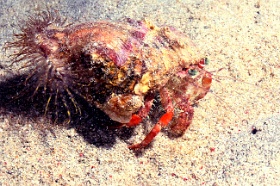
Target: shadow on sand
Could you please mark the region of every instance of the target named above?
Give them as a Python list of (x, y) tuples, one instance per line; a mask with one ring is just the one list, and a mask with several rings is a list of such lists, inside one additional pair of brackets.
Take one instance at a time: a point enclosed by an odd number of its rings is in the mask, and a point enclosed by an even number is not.
[(17, 76), (0, 83), (0, 107), (4, 112), (22, 116), (28, 118), (35, 119), (41, 117), (51, 118), (50, 119), (54, 125), (65, 125), (66, 128), (73, 128), (89, 143), (98, 147), (111, 148), (115, 143), (117, 137), (123, 140), (129, 139), (132, 135), (134, 129), (124, 127), (118, 128), (118, 123), (113, 121), (104, 113), (97, 108), (89, 104), (83, 99), (76, 95), (75, 94), (75, 99), (79, 105), (81, 113), (77, 114), (73, 105), (68, 108), (71, 113), (71, 119), (68, 124), (69, 117), (65, 105), (61, 102), (54, 103), (52, 102), (49, 104), (47, 113), (45, 113), (46, 105), (48, 101), (49, 93), (43, 90), (43, 88), (38, 90), (36, 94), (34, 94), (34, 88), (30, 88), (31, 86), (24, 85), (24, 82), (27, 76)]

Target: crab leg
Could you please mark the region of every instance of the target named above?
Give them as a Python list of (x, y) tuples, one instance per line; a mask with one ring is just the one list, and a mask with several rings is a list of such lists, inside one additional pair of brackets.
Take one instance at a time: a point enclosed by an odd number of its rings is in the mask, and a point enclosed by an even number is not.
[(168, 125), (168, 124), (172, 119), (174, 114), (173, 111), (174, 110), (172, 102), (170, 99), (169, 95), (167, 90), (163, 89), (161, 92), (161, 95), (163, 94), (166, 97), (161, 96), (163, 106), (165, 107), (166, 113), (162, 115), (158, 122), (157, 122), (153, 128), (148, 134), (143, 141), (137, 144), (131, 145), (127, 148), (132, 149), (138, 149), (146, 147), (147, 145), (151, 143), (151, 142), (154, 138), (161, 130), (164, 127)]

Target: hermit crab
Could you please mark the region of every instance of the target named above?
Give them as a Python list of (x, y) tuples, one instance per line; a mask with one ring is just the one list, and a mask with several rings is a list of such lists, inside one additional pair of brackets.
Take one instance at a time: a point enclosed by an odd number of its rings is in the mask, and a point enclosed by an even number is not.
[(29, 73), (24, 82), (26, 89), (32, 89), (34, 96), (41, 88), (47, 97), (45, 108), (46, 114), (51, 106), (66, 108), (69, 119), (73, 113), (71, 107), (75, 108), (76, 112), (82, 112), (76, 97), (80, 97), (90, 104), (97, 107), (122, 126), (132, 127), (137, 125), (148, 115), (155, 96), (159, 95), (162, 106), (165, 111), (146, 138), (140, 143), (129, 146), (130, 149), (140, 149), (146, 147), (163, 127), (168, 127), (175, 135), (182, 135), (192, 121), (193, 115), (193, 105), (207, 94), (210, 88), (212, 79), (210, 73), (204, 70), (204, 65), (208, 62), (207, 58), (201, 57), (197, 49), (187, 36), (170, 26), (158, 27), (146, 20), (138, 21), (131, 19), (126, 19), (118, 22), (102, 21), (66, 25), (64, 20), (55, 12), (45, 11), (28, 19), (21, 27), (21, 33), (15, 35), (15, 40), (7, 43), (6, 49), (14, 49), (12, 56), (12, 64), (20, 63), (23, 69), (28, 69)]

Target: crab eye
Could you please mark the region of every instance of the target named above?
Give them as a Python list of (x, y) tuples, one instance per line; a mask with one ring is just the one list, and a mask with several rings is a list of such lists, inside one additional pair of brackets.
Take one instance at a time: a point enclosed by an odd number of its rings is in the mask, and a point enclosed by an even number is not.
[(194, 69), (189, 69), (189, 71), (188, 72), (190, 76), (195, 76), (196, 75), (198, 71)]
[(207, 65), (211, 62), (210, 61), (208, 58), (204, 58), (204, 64)]

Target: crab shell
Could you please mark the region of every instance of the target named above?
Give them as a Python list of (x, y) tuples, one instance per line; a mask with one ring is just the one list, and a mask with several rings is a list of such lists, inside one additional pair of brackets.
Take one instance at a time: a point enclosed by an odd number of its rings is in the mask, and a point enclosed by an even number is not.
[[(150, 132), (141, 143), (129, 146), (130, 149), (140, 149), (146, 147), (164, 127), (169, 127), (175, 135), (182, 135), (187, 129), (193, 118), (193, 105), (207, 94), (210, 88), (212, 79), (211, 74), (203, 69), (208, 60), (200, 55), (197, 49), (187, 36), (172, 27), (158, 27), (146, 20), (138, 21), (127, 19), (122, 22), (99, 21), (74, 25), (64, 25), (65, 21), (55, 12), (45, 11), (29, 18), (21, 28), (21, 33), (14, 35), (16, 39), (6, 44), (6, 49), (13, 48), (17, 50), (12, 55), (12, 65), (23, 62), (22, 69), (31, 70), (24, 82), (24, 88), (18, 95), (32, 94), (32, 98), (36, 94), (44, 93), (42, 97), (46, 98), (45, 113), (54, 105), (56, 109), (55, 114), (57, 119), (59, 115), (59, 108), (65, 109), (70, 122), (73, 107), (78, 114), (83, 112), (78, 98), (83, 98), (91, 105), (95, 105), (108, 115), (111, 119), (129, 127), (137, 126), (143, 118), (147, 117), (152, 106), (155, 95), (160, 95), (161, 105), (166, 112), (161, 116)], [(195, 71), (200, 72), (195, 75)]]
[(74, 59), (80, 59), (75, 63), (74, 68), (82, 72), (82, 85), (78, 87), (80, 93), (86, 100), (95, 105), (107, 114), (111, 119), (121, 123), (127, 123), (131, 120), (132, 114), (136, 113), (144, 104), (145, 98), (148, 94), (157, 92), (165, 86), (169, 79), (183, 69), (188, 67), (192, 64), (196, 64), (201, 58), (196, 48), (187, 36), (171, 27), (158, 27), (147, 21), (136, 21), (129, 19), (122, 23), (105, 22), (103, 21), (78, 25), (64, 32), (68, 39), (67, 48), (72, 51), (82, 51), (76, 55), (82, 56)]

